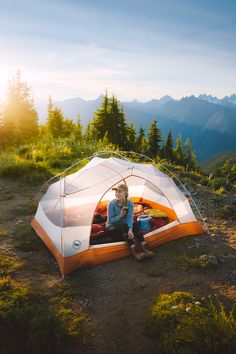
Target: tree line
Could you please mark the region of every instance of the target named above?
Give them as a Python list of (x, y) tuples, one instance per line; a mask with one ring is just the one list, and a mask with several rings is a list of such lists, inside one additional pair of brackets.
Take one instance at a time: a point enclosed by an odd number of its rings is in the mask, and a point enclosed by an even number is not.
[(95, 111), (93, 117), (88, 123), (86, 127), (82, 126), (79, 115), (76, 122), (65, 118), (59, 108), (54, 106), (50, 96), (48, 104), (48, 114), (46, 124), (39, 125), (37, 112), (34, 107), (34, 103), (31, 97), (30, 89), (26, 83), (22, 82), (19, 70), (16, 75), (9, 84), (6, 100), (0, 116), (0, 144), (2, 148), (13, 146), (18, 146), (31, 143), (46, 137), (49, 139), (68, 138), (78, 142), (83, 140), (87, 143), (102, 141), (105, 145), (127, 151), (135, 151), (148, 156), (154, 160), (165, 159), (178, 165), (184, 166), (188, 170), (195, 170), (199, 167), (196, 161), (196, 156), (191, 147), (190, 138), (183, 143), (181, 135), (179, 135), (174, 143), (172, 130), (170, 129), (166, 138), (162, 139), (162, 133), (158, 126), (156, 118), (152, 121), (147, 132), (142, 126), (137, 131), (133, 122), (128, 123), (125, 115), (124, 108), (114, 95), (109, 98), (106, 91), (100, 108)]

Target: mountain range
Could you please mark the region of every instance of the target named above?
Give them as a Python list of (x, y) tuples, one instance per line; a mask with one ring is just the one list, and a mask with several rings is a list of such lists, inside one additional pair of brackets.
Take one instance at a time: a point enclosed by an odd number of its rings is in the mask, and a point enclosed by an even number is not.
[[(197, 156), (197, 160), (201, 162), (217, 154), (230, 150), (236, 150), (236, 94), (219, 99), (210, 95), (203, 94), (197, 97), (193, 96), (186, 97), (176, 100), (169, 96), (165, 96), (160, 99), (154, 99), (144, 103), (136, 100), (129, 102), (122, 102), (128, 123), (133, 121), (138, 130), (141, 125), (147, 132), (152, 121), (156, 118), (164, 140), (169, 130), (172, 129), (174, 139), (181, 133), (184, 140), (189, 137), (191, 141), (192, 147), (196, 152)], [(93, 119), (93, 114), (100, 106), (104, 97), (102, 95), (94, 100), (84, 100), (80, 98), (74, 98), (61, 101), (54, 101), (54, 106), (61, 108), (64, 116), (71, 119), (76, 120), (79, 113), (83, 126)], [(39, 115), (40, 122), (45, 122), (47, 115), (47, 101), (35, 101), (35, 105)]]

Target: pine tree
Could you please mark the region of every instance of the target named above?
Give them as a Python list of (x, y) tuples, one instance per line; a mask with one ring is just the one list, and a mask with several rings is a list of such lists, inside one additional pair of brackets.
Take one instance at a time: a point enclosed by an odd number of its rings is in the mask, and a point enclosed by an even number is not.
[(190, 139), (188, 138), (187, 138), (184, 144), (184, 152), (185, 150), (184, 157), (184, 165), (186, 170), (192, 170), (196, 169), (197, 165), (196, 160), (196, 156), (195, 152), (192, 152)]
[(76, 126), (74, 122), (72, 121), (74, 120), (68, 119), (63, 119), (63, 122), (61, 134), (58, 136), (65, 137), (73, 137), (74, 133), (76, 129)]
[(119, 139), (118, 144), (120, 148), (124, 150), (128, 150), (129, 149), (128, 138), (128, 128), (125, 113), (123, 107), (119, 107), (119, 114), (118, 125), (117, 129), (119, 130)]
[(78, 113), (77, 120), (75, 127), (74, 134), (76, 139), (80, 141), (82, 140), (83, 134), (83, 127), (81, 123), (80, 115)]
[(102, 141), (105, 146), (109, 146), (107, 145), (111, 144), (111, 142), (109, 138), (109, 134), (107, 130), (104, 136)]
[(92, 133), (96, 140), (103, 139), (109, 126), (110, 116), (109, 101), (107, 91), (104, 96), (103, 101), (101, 105), (101, 108), (96, 110), (94, 114), (94, 119), (91, 125)]
[(114, 95), (113, 95), (111, 99), (108, 98), (107, 92), (106, 92), (100, 109), (97, 110), (94, 115), (94, 119), (91, 124), (92, 130), (92, 135), (95, 140), (103, 139), (107, 132), (107, 137), (112, 144), (118, 146), (122, 149), (127, 149), (128, 145), (127, 136), (128, 132), (125, 114), (124, 113), (123, 107), (120, 107), (118, 102)]
[(138, 136), (136, 140), (136, 148), (137, 152), (138, 152), (144, 155), (147, 153), (148, 153), (148, 144), (145, 138), (145, 131), (141, 126), (139, 130)]
[(59, 108), (55, 108), (55, 109), (50, 110), (48, 115), (47, 122), (47, 127), (49, 135), (50, 136), (53, 138), (63, 137), (65, 132), (64, 127), (66, 126), (64, 125), (65, 121), (64, 118), (60, 109)]
[(174, 157), (173, 146), (173, 140), (172, 131), (171, 128), (168, 134), (167, 138), (164, 143), (164, 157), (169, 160), (172, 161)]
[(155, 158), (159, 153), (160, 155), (160, 150), (161, 134), (160, 130), (157, 126), (157, 122), (155, 119), (151, 124), (148, 135), (148, 152), (151, 158)]
[(109, 124), (107, 127), (108, 136), (110, 141), (111, 142), (115, 145), (119, 146), (120, 145), (121, 137), (121, 132), (119, 129), (120, 114), (120, 110), (118, 104), (118, 102), (114, 95), (113, 95), (109, 103), (109, 114), (110, 112)]
[(91, 127), (92, 125), (90, 121), (89, 120), (85, 130), (84, 136), (84, 140), (88, 143), (92, 142), (93, 139), (94, 141), (92, 134), (92, 127)]
[(139, 152), (139, 148), (141, 145), (141, 141), (142, 143), (143, 138), (145, 138), (145, 131), (142, 126), (141, 126), (139, 130), (138, 135), (136, 141), (137, 149)]
[(174, 151), (174, 158), (177, 164), (182, 165), (184, 162), (184, 158), (182, 142), (182, 137), (180, 133), (176, 140), (176, 143)]
[(15, 77), (9, 82), (9, 86), (5, 104), (3, 109), (1, 125), (2, 145), (13, 144), (17, 145), (30, 142), (34, 140), (38, 133), (38, 116), (33, 104), (33, 100), (31, 97), (30, 89), (26, 83), (22, 82), (21, 77), (20, 71), (18, 70)]
[(127, 137), (128, 149), (126, 150), (132, 151), (136, 151), (136, 132), (135, 127), (133, 122), (131, 122), (129, 126), (128, 124), (127, 130), (128, 132)]

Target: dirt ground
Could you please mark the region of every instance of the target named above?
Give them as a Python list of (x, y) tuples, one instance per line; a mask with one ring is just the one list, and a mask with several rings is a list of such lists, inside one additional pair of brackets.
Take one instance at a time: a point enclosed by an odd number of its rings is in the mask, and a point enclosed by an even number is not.
[[(131, 257), (96, 267), (79, 270), (66, 277), (62, 280), (57, 264), (46, 249), (42, 252), (24, 252), (17, 250), (14, 246), (14, 233), (18, 226), (29, 222), (31, 215), (30, 209), (34, 211), (33, 202), (36, 190), (18, 183), (0, 180), (0, 229), (7, 232), (7, 237), (0, 237), (0, 249), (3, 253), (19, 257), (27, 265), (17, 272), (15, 276), (18, 280), (27, 282), (35, 286), (49, 289), (62, 281), (68, 284), (76, 290), (76, 295), (72, 300), (73, 304), (78, 303), (88, 315), (93, 329), (89, 335), (89, 344), (83, 353), (98, 353), (105, 354), (132, 353), (149, 354), (156, 353), (154, 340), (145, 333), (145, 323), (148, 312), (155, 298), (162, 293), (170, 293), (176, 291), (190, 291), (198, 298), (210, 296), (216, 297), (227, 306), (231, 306), (236, 300), (236, 222), (231, 219), (224, 220), (214, 217), (214, 198), (203, 192), (196, 196), (202, 207), (202, 213), (212, 234), (187, 237), (155, 248), (155, 258), (137, 262)], [(213, 256), (213, 265), (203, 270), (188, 265), (191, 259), (203, 256)]]

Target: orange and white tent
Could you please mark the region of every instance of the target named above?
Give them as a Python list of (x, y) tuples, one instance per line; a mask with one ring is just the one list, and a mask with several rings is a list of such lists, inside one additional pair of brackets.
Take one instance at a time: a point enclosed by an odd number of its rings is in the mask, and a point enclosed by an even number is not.
[(196, 218), (185, 195), (180, 190), (171, 178), (158, 169), (152, 164), (135, 163), (127, 159), (113, 157), (106, 158), (93, 157), (87, 165), (76, 172), (67, 176), (61, 177), (59, 181), (50, 185), (46, 193), (40, 200), (36, 214), (31, 223), (33, 227), (52, 253), (57, 261), (63, 275), (67, 274), (76, 269), (87, 266), (100, 264), (121, 258), (130, 254), (130, 250), (126, 243), (122, 241), (105, 243), (92, 244), (91, 239), (92, 228), (94, 216), (99, 206), (106, 206), (109, 201), (114, 198), (113, 187), (120, 183), (126, 183), (129, 188), (129, 198), (135, 202), (144, 202), (149, 204), (152, 208), (160, 210), (168, 216), (168, 223), (145, 234), (145, 241), (152, 247), (186, 236), (205, 233), (202, 225)]

